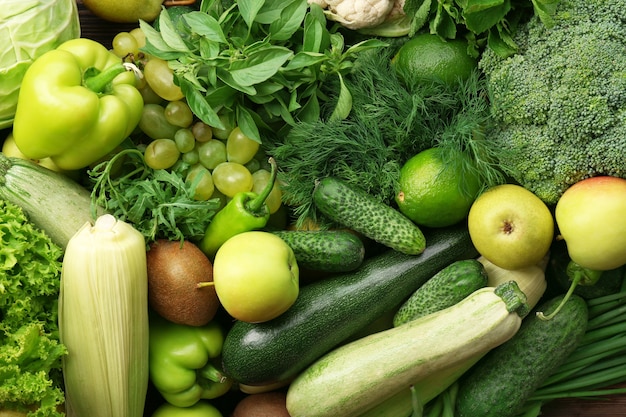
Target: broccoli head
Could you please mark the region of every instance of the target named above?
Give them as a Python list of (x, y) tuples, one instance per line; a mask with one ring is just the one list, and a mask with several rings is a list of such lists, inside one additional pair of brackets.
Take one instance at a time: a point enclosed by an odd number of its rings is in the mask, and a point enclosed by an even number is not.
[(554, 26), (548, 28), (536, 16), (519, 26), (513, 37), (520, 50), (509, 58), (500, 56), (490, 49), (485, 49), (478, 66), (485, 73), (494, 124), (488, 133), (489, 139), (497, 142), (503, 151), (499, 157), (500, 166), (518, 183), (533, 192), (549, 205), (554, 205), (568, 187), (585, 178), (600, 175), (608, 175), (626, 178), (626, 14), (617, 0), (560, 0), (554, 19)]

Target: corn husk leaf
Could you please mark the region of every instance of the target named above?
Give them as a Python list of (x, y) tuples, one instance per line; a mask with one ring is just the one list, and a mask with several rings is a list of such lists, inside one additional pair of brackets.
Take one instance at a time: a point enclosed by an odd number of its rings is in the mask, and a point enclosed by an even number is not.
[(59, 304), (59, 322), (60, 338), (69, 351), (63, 361), (67, 417), (142, 417), (148, 385), (148, 330), (147, 277), (145, 241), (142, 235), (133, 227), (107, 214), (98, 218), (93, 226), (88, 223), (73, 236), (67, 247), (63, 263)]

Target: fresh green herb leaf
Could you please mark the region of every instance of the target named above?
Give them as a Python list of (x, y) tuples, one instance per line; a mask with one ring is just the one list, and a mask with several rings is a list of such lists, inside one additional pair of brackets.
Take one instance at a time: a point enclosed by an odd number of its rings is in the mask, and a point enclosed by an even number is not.
[[(263, 132), (285, 131), (299, 120), (311, 120), (319, 116), (321, 103), (327, 101), (327, 97), (319, 92), (323, 84), (339, 75), (344, 76), (352, 70), (352, 61), (367, 49), (383, 47), (384, 42), (372, 40), (346, 47), (343, 35), (334, 29), (329, 29), (323, 10), (316, 4), (309, 5), (307, 0), (256, 0), (235, 2), (228, 6), (217, 0), (203, 0), (199, 10), (183, 16), (184, 25), (168, 25), (167, 20), (160, 32), (152, 27), (146, 27), (146, 46), (142, 51), (168, 61), (192, 109), (205, 123), (214, 126), (220, 113), (246, 108), (248, 112), (234, 111), (244, 119), (234, 121), (244, 125), (253, 138), (260, 141)], [(337, 114), (345, 113), (349, 91), (344, 91), (343, 107), (337, 110)], [(256, 124), (259, 132), (255, 133), (251, 120)]]
[(205, 38), (210, 41), (220, 43), (227, 44), (228, 42), (218, 21), (213, 17), (205, 13), (197, 12), (191, 12), (183, 15), (183, 18), (193, 32)]
[(164, 42), (173, 50), (181, 52), (191, 52), (176, 29), (172, 20), (169, 13), (164, 9), (159, 16), (159, 26), (161, 35)]
[(278, 72), (279, 68), (289, 60), (292, 56), (293, 52), (287, 48), (276, 46), (269, 46), (252, 53), (242, 60), (236, 60), (232, 62), (229, 71), (230, 75), (235, 83), (240, 86), (248, 87), (266, 81)]
[[(128, 222), (144, 235), (147, 245), (160, 238), (171, 240), (198, 239), (202, 237), (210, 221), (220, 206), (219, 200), (198, 201), (193, 198), (195, 189), (201, 177), (199, 175), (192, 184), (184, 180), (184, 172), (187, 167), (182, 164), (178, 170), (153, 170), (145, 164), (142, 152), (133, 147), (119, 152), (110, 159), (97, 165), (88, 173), (93, 184), (92, 193), (92, 204), (101, 206), (120, 220)], [(122, 169), (122, 174), (116, 176), (115, 171)]]
[(280, 17), (272, 22), (271, 23), (269, 28), (270, 38), (275, 41), (285, 41), (290, 39), (296, 32), (300, 28), (305, 16), (308, 7), (307, 3), (299, 0), (293, 0), (284, 6), (280, 13)]
[(251, 28), (256, 18), (257, 14), (264, 4), (264, 0), (245, 0), (237, 3), (240, 14), (243, 19), (248, 27)]

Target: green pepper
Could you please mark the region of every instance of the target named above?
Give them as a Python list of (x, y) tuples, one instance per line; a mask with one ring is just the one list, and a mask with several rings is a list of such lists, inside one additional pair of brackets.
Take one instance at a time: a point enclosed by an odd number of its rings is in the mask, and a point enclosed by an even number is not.
[(224, 337), (222, 330), (218, 323), (213, 321), (204, 326), (192, 326), (176, 324), (156, 315), (150, 318), (149, 359), (150, 378), (154, 386), (168, 403), (176, 407), (190, 407), (204, 399), (212, 399), (226, 394), (232, 386), (232, 379), (225, 376), (219, 368), (219, 361), (222, 349)]
[(270, 211), (265, 201), (273, 189), (277, 173), (276, 163), (273, 158), (270, 158), (271, 170), (270, 178), (264, 189), (258, 194), (254, 192), (241, 192), (234, 195), (230, 202), (216, 214), (208, 225), (202, 240), (199, 244), (200, 249), (212, 260), (220, 246), (227, 240), (234, 235), (249, 231), (264, 228), (270, 217)]
[(21, 84), (13, 127), (13, 134), (17, 147), (26, 157), (37, 160), (49, 157), (61, 170), (74, 170), (84, 168), (107, 155), (123, 142), (138, 125), (143, 110), (143, 98), (135, 86), (136, 76), (133, 71), (127, 71), (132, 65), (126, 64), (103, 45), (90, 39), (82, 38), (67, 41), (37, 58), (28, 69)]

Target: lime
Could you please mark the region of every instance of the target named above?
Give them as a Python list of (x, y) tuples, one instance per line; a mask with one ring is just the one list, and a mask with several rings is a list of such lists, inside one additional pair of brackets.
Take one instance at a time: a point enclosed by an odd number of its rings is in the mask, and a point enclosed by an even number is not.
[(436, 34), (424, 33), (415, 36), (402, 45), (398, 50), (391, 62), (398, 76), (406, 82), (416, 82), (422, 80), (429, 80), (438, 79), (448, 84), (467, 79), (477, 66), (477, 59), (472, 57), (467, 53), (468, 43), (461, 39), (453, 39), (445, 40)]
[(480, 188), (480, 182), (475, 174), (462, 172), (461, 163), (445, 164), (440, 148), (434, 147), (423, 151), (410, 158), (401, 168), (399, 180), (399, 190), (395, 199), (400, 211), (418, 225), (429, 227), (443, 227), (455, 224), (467, 217), (471, 206), (477, 195)]

